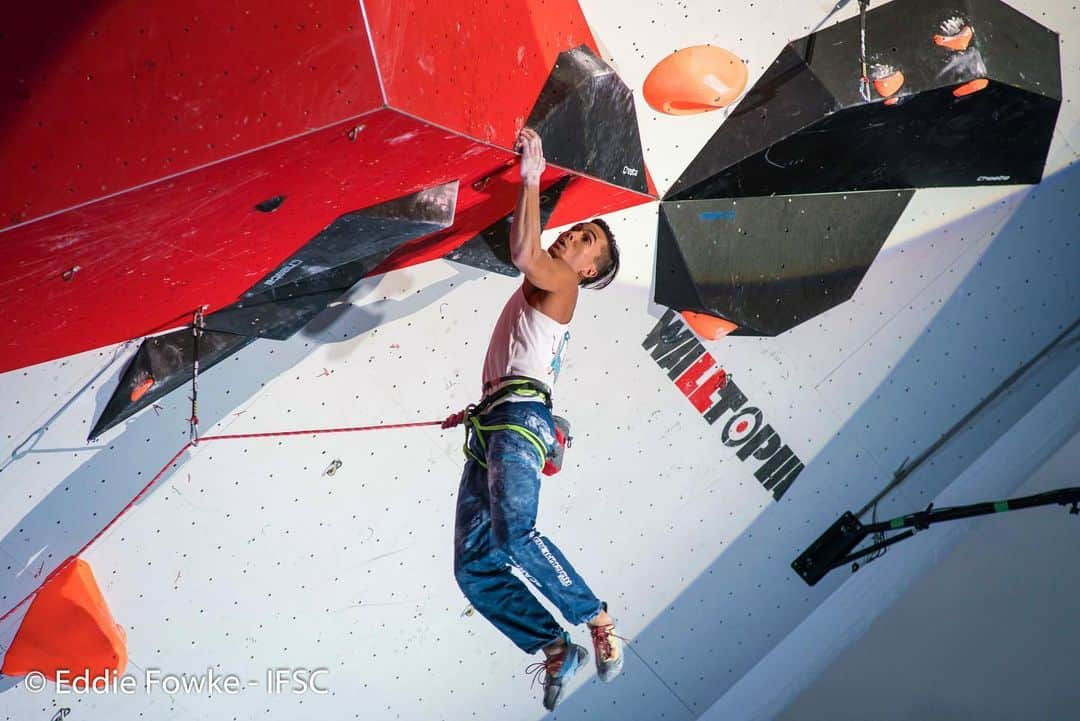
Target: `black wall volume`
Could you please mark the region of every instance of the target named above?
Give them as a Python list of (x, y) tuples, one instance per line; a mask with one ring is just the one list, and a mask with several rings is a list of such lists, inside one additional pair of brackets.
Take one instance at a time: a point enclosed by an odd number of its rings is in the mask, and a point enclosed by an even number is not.
[(1061, 102), (1060, 60), (1058, 35), (998, 0), (964, 0), (948, 6), (931, 0), (907, 0), (885, 4), (866, 14), (868, 85), (863, 84), (860, 57), (860, 24), (858, 16), (788, 44), (665, 196), (669, 200), (993, 184), (1030, 184), (1040, 182)]
[(910, 190), (884, 191), (671, 202), (661, 203), (658, 239), (655, 301), (668, 307), (717, 315), (740, 326), (734, 334), (775, 336), (851, 298), (914, 193)]

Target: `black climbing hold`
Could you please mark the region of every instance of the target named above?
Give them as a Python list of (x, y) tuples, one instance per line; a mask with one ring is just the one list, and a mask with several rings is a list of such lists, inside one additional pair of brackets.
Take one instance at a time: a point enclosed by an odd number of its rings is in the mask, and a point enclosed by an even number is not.
[(279, 195), (268, 199), (257, 204), (255, 207), (259, 212), (269, 213), (273, 212), (279, 208), (284, 201), (286, 196)]

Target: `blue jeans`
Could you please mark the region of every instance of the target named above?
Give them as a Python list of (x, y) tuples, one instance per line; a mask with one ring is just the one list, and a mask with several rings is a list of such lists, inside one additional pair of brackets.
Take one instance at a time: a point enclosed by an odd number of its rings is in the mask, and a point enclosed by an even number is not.
[[(468, 458), (461, 480), (456, 510), (454, 573), (459, 586), (474, 608), (526, 653), (532, 654), (561, 637), (562, 628), (525, 585), (510, 571), (513, 565), (551, 601), (569, 623), (576, 625), (590, 620), (601, 611), (601, 604), (555, 544), (535, 528), (543, 465), (535, 445), (518, 431), (500, 430), (483, 433), (487, 444), (487, 454), (473, 433), (470, 448), (489, 465), (486, 471), (475, 459)], [(550, 410), (540, 402), (503, 402), (478, 419), (482, 425), (515, 424), (530, 429), (550, 449), (555, 443), (554, 424)]]

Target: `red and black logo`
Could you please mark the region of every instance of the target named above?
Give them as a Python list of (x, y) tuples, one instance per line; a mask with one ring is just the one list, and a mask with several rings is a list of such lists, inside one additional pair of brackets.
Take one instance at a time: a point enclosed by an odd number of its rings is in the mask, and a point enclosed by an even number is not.
[(669, 309), (644, 340), (643, 345), (660, 367), (667, 371), (668, 376), (711, 425), (730, 411), (722, 430), (721, 439), (725, 446), (737, 449), (736, 456), (743, 462), (751, 458), (762, 462), (754, 474), (765, 489), (771, 491), (775, 500), (779, 500), (802, 471), (805, 466), (771, 425), (765, 423), (761, 409), (747, 405), (747, 398), (703, 346), (692, 331), (684, 324), (676, 311)]

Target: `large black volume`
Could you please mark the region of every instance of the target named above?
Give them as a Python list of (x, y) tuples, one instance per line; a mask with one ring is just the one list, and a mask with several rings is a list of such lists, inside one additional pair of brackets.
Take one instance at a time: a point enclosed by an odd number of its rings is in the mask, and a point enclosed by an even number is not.
[(655, 301), (668, 307), (719, 316), (740, 326), (734, 334), (775, 336), (843, 302), (851, 297), (915, 191), (894, 190), (805, 196), (786, 196), (671, 202), (661, 203), (658, 240)]
[(962, 0), (945, 6), (933, 0), (905, 0), (884, 5), (867, 13), (867, 61), (874, 84), (862, 83), (858, 16), (788, 44), (665, 196), (669, 200), (994, 184), (1028, 184), (1040, 182), (1061, 101), (1060, 60), (1057, 34), (998, 0)]

